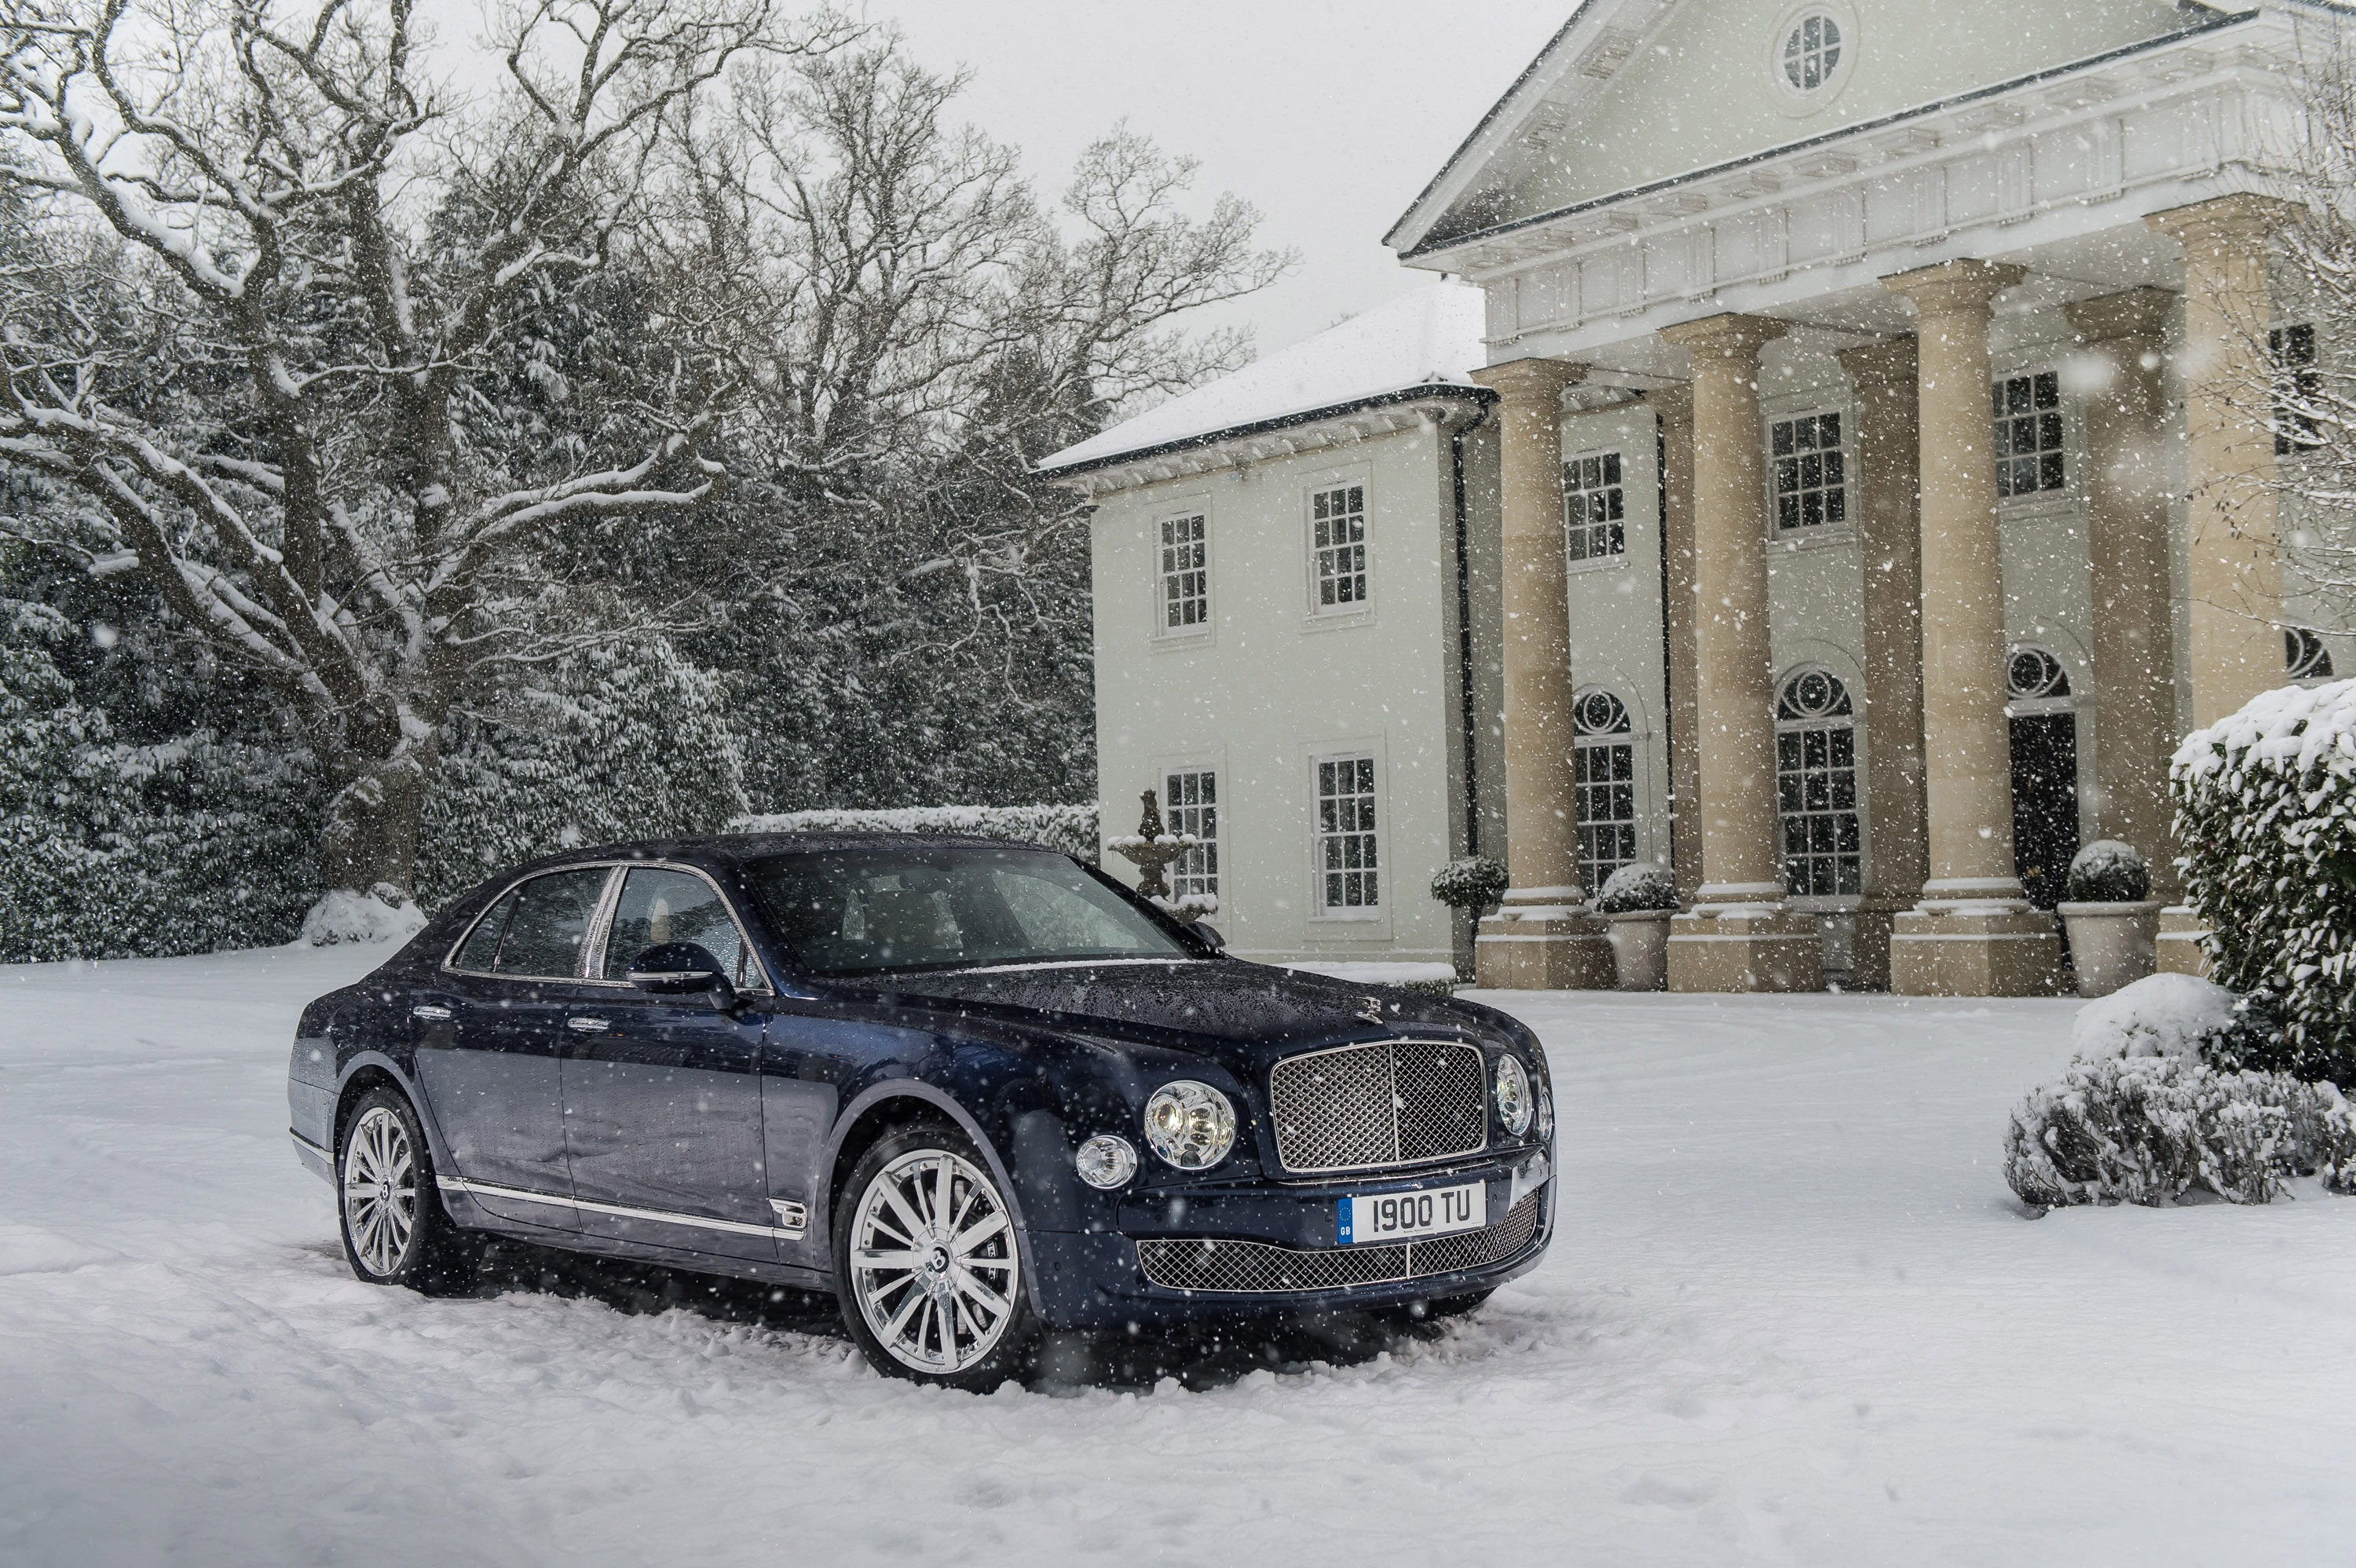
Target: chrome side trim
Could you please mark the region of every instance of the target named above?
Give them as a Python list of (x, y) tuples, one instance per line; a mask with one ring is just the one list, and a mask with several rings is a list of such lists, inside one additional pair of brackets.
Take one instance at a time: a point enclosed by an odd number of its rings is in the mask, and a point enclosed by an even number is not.
[[(560, 1208), (573, 1211), (731, 1233), (797, 1240), (802, 1238), (807, 1226), (764, 1226), (622, 1206), (443, 1176), (436, 1179), (439, 1187), (473, 1195)], [(783, 1219), (785, 1205), (775, 1205)]]
[(332, 1168), (333, 1158), (330, 1151), (290, 1128), (289, 1136), (300, 1150), (313, 1154), (327, 1161)]

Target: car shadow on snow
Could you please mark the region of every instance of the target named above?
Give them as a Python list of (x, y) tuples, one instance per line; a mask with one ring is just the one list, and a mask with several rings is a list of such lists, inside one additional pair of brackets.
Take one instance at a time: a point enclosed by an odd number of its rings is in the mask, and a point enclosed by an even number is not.
[[(1089, 1389), (1143, 1390), (1170, 1378), (1193, 1392), (1223, 1387), (1258, 1371), (1297, 1371), (1317, 1365), (1351, 1366), (1446, 1333), (1445, 1324), (1397, 1314), (1339, 1312), (1303, 1317), (1255, 1317), (1205, 1322), (1183, 1328), (1090, 1333), (1061, 1332), (1045, 1336), (1024, 1382), (1031, 1391), (1050, 1395)], [(637, 1263), (591, 1256), (502, 1240), (490, 1246), (474, 1295), (488, 1296), (520, 1291), (600, 1302), (617, 1312), (637, 1316), (684, 1309), (712, 1320), (848, 1340), (833, 1296)]]

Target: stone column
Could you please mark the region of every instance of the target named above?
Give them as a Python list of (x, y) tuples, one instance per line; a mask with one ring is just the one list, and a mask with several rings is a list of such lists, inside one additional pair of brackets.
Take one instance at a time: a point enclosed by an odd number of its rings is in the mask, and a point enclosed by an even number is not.
[(2174, 297), (2147, 287), (2066, 306), (2100, 386), (2085, 399), (2094, 688), (2096, 709), (2094, 824), (2099, 837), (2130, 843), (2151, 867), (2154, 897), (2173, 902), (2180, 892), (2173, 861), (2167, 769), (2177, 741), (2169, 568), (2170, 416), (2164, 381), (2165, 327)]
[(1507, 861), (1512, 883), (1499, 915), (1483, 922), (1475, 944), (1475, 973), (1482, 987), (1519, 989), (1612, 987), (1616, 975), (1603, 921), (1587, 909), (1578, 881), (1573, 758), (1572, 700), (1560, 447), (1561, 393), (1582, 372), (1579, 367), (1542, 359), (1526, 359), (1486, 368), (1474, 379), (1501, 393), (1504, 720)]
[(1661, 422), (1664, 542), (1664, 615), (1667, 661), (1666, 699), (1669, 714), (1669, 766), (1675, 814), (1673, 870), (1681, 900), (1692, 903), (1702, 882), (1701, 823), (1695, 600), (1693, 394), (1690, 387), (1674, 387), (1646, 394)]
[(1676, 991), (1801, 991), (1822, 987), (1821, 946), (1814, 917), (1792, 912), (1784, 902), (1775, 776), (1772, 653), (1769, 645), (1763, 441), (1757, 388), (1761, 349), (1785, 331), (1781, 323), (1728, 314), (1667, 329), (1665, 339), (1687, 352), (1692, 367), (1696, 676), (1703, 880), (1691, 910), (1673, 920), (1668, 949), (1668, 986)]
[(2234, 194), (2154, 216), (2146, 221), (2184, 246), (2185, 313), (2182, 370), (2186, 389), (2187, 478), (2190, 494), (2190, 657), (2193, 725), (2206, 727), (2286, 681), (2280, 624), (2282, 576), (2277, 550), (2275, 443), (2258, 411), (2268, 396), (2267, 334), (2271, 314), (2267, 272), (2268, 237), (2292, 209), (2273, 198)]
[(1928, 876), (1925, 827), (1921, 621), (1919, 389), (1916, 346), (1912, 339), (1899, 339), (1840, 354), (1857, 393), (1859, 471), (1855, 491), (1862, 563), (1866, 815), (1870, 859), (1853, 941), (1852, 983), (1860, 989), (1887, 989), (1890, 983), (1890, 944), (1896, 913), (1912, 907)]
[(1885, 286), (1913, 300), (1918, 315), (1923, 737), (1930, 870), (1919, 906), (1893, 922), (1892, 990), (1910, 995), (2020, 996), (2051, 994), (2058, 981), (2060, 945), (2053, 918), (2028, 904), (2015, 865), (2007, 696), (2008, 647), (1993, 459), (1988, 331), (1993, 296), (2026, 275), (2019, 268), (1964, 259), (1886, 279)]

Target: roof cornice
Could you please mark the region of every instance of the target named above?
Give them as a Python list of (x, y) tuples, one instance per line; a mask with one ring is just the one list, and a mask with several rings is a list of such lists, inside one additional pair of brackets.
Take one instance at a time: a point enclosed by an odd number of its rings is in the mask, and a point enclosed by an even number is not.
[(1499, 396), (1486, 387), (1432, 381), (1052, 469), (1038, 469), (1038, 475), (1051, 483), (1094, 495), (1349, 445), (1430, 425), (1451, 429), (1478, 418)]

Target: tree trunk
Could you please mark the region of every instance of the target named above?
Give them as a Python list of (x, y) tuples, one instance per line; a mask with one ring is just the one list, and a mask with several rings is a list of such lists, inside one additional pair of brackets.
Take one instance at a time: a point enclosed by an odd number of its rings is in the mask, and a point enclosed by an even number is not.
[(330, 780), (340, 784), (329, 803), (320, 845), (320, 868), (323, 889), (365, 893), (384, 883), (405, 898), (412, 893), (423, 801), (437, 761), (438, 743), (431, 731), (427, 740), (399, 739), (388, 752), (373, 755), (346, 753), (330, 765)]

